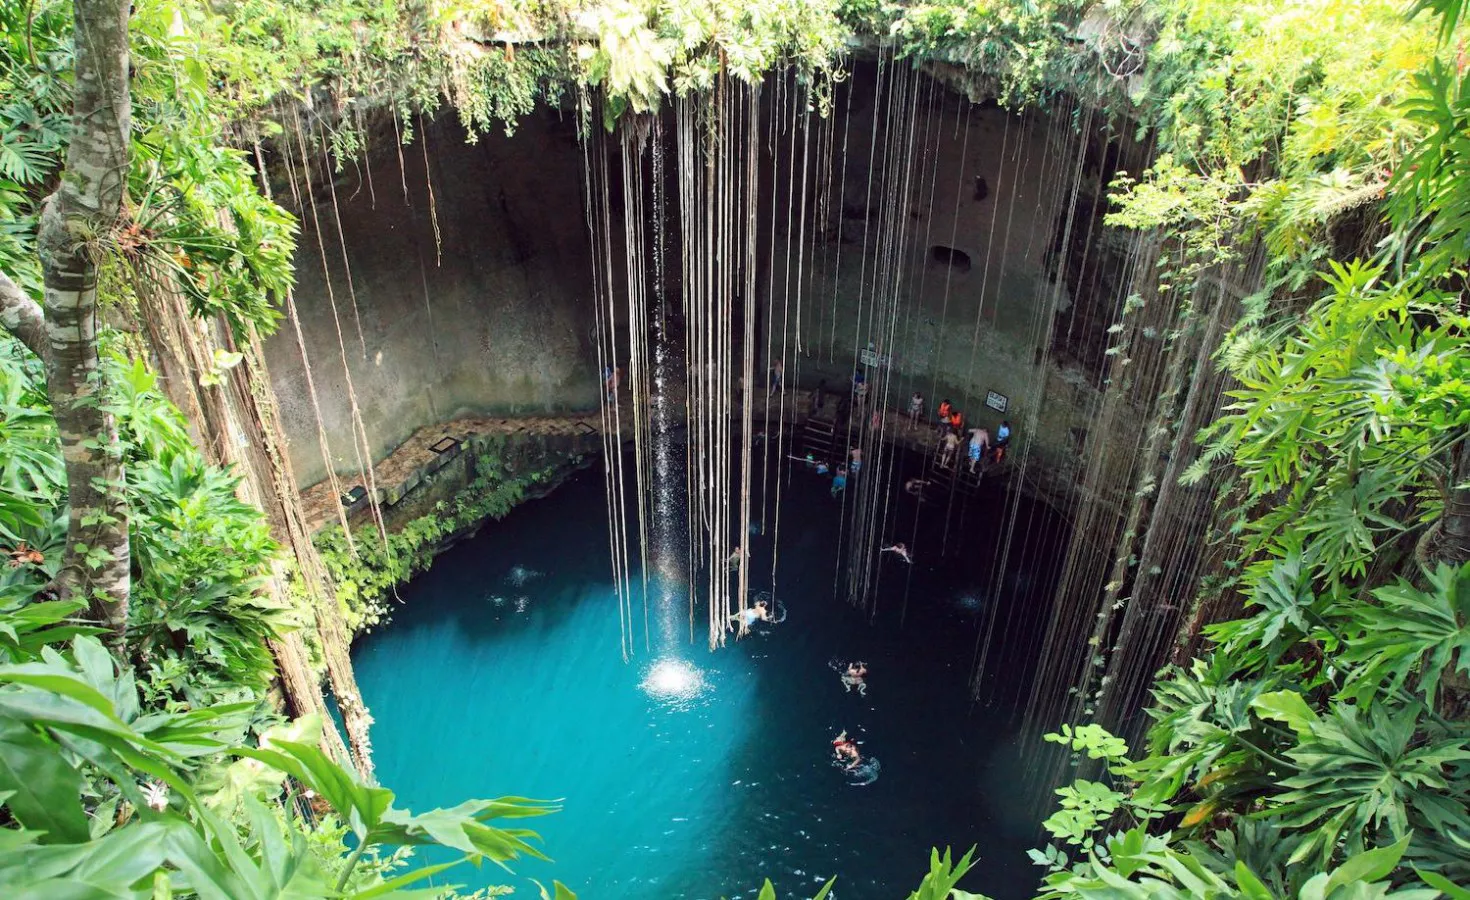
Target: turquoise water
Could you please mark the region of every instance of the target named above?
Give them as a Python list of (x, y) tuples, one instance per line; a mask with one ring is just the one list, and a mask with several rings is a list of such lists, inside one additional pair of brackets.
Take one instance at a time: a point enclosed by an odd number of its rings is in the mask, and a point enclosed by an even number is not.
[[(1003, 898), (1021, 895), (1035, 880), (1023, 850), (1035, 844), (1035, 821), (1018, 786), (1019, 762), (1009, 746), (1011, 708), (971, 704), (965, 688), (993, 568), (978, 548), (996, 545), (1000, 494), (975, 500), (967, 524), (951, 513), (948, 557), (940, 559), (942, 503), (924, 504), (916, 566), (885, 562), (875, 622), (833, 597), (838, 509), (815, 476), (796, 472), (783, 500), (778, 596), (789, 611), (785, 622), (712, 654), (705, 647), (701, 621), (696, 640), (645, 652), (640, 621), (637, 658), (624, 664), (619, 653), (619, 620), (609, 571), (601, 474), (584, 472), (547, 498), (532, 502), (443, 555), (429, 572), (406, 587), (392, 624), (361, 640), (355, 651), (358, 678), (373, 715), (378, 777), (398, 793), (398, 805), (415, 810), (504, 794), (565, 799), (563, 812), (533, 821), (553, 862), (519, 861), (514, 874), (463, 867), (450, 873), (455, 884), (514, 884), (518, 896), (537, 896), (528, 878), (561, 880), (586, 899), (746, 897), (769, 876), (784, 898), (808, 897), (833, 874), (838, 898), (902, 898), (919, 882), (931, 845), (979, 846), (980, 867), (962, 886)], [(829, 763), (829, 741), (843, 727), (863, 740), (862, 751), (882, 763), (876, 781), (857, 786)], [(829, 660), (864, 658), (870, 667), (868, 696), (845, 692)], [(1005, 576), (1001, 593), (1023, 611), (1034, 601), (1023, 572)], [(771, 537), (751, 538), (754, 567), (770, 588)], [(662, 594), (655, 584), (649, 643), (657, 647)], [(687, 598), (680, 592), (671, 618), (687, 623)], [(900, 503), (894, 521), (916, 512)]]

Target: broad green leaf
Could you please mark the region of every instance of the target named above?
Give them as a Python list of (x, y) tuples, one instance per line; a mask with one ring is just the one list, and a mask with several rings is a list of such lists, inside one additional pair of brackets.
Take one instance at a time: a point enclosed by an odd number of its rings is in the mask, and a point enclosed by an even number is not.
[(1300, 736), (1305, 736), (1310, 732), (1312, 724), (1318, 721), (1317, 714), (1308, 706), (1299, 693), (1289, 690), (1282, 690), (1259, 695), (1251, 703), (1251, 707), (1262, 717), (1282, 721)]
[(1415, 872), (1425, 884), (1444, 893), (1448, 900), (1470, 900), (1470, 888), (1456, 885), (1448, 879), (1436, 872), (1423, 871), (1416, 868)]
[(44, 843), (80, 843), (90, 839), (89, 827), (80, 801), (81, 776), (63, 757), (59, 749), (25, 726), (12, 720), (0, 719), (0, 790), (12, 791), (6, 803), (17, 821), (29, 829), (46, 832), (41, 839)]
[(1350, 858), (1332, 872), (1325, 888), (1325, 892), (1330, 895), (1336, 888), (1349, 885), (1356, 882), (1373, 883), (1386, 877), (1394, 870), (1409, 844), (1411, 836), (1407, 834), (1392, 845), (1362, 852)]
[(1243, 860), (1237, 860), (1234, 868), (1235, 880), (1245, 900), (1275, 900), (1274, 895), (1265, 885), (1247, 866)]
[[(410, 871), (368, 889), (348, 895), (353, 900), (369, 900), (395, 893), (401, 889), (459, 865), (464, 860), (457, 860), (453, 862), (416, 867)], [(445, 885), (435, 890), (451, 886)]]

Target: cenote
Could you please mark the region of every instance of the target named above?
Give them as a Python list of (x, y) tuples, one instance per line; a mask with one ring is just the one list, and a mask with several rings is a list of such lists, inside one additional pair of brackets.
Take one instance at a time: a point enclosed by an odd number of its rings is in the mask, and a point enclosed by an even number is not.
[[(1019, 897), (1034, 879), (1024, 855), (1037, 827), (1018, 777), (1013, 704), (975, 704), (966, 683), (992, 592), (1013, 613), (1038, 603), (1052, 587), (1043, 562), (1063, 536), (1055, 514), (1028, 509), (1040, 539), (1001, 574), (990, 551), (1002, 534), (993, 513), (1005, 500), (1002, 489), (987, 490), (953, 511), (955, 535), (980, 552), (939, 559), (945, 504), (922, 522), (916, 546), (934, 548), (910, 568), (896, 559), (883, 565), (875, 615), (853, 608), (833, 593), (841, 503), (819, 477), (797, 464), (783, 493), (777, 587), (787, 618), (711, 653), (700, 630), (691, 637), (688, 585), (650, 583), (651, 649), (639, 630), (635, 658), (621, 660), (617, 609), (606, 563), (607, 523), (600, 475), (589, 470), (446, 552), (427, 573), (403, 588), (391, 623), (359, 641), (353, 661), (372, 713), (379, 774), (409, 809), (448, 805), (460, 797), (510, 794), (565, 799), (563, 811), (533, 822), (555, 864), (517, 863), (513, 877), (494, 869), (456, 875), (472, 885), (559, 879), (586, 897), (714, 898), (750, 895), (765, 877), (794, 897), (838, 874), (835, 897), (898, 897), (920, 879), (931, 846), (982, 847), (975, 882), (995, 898)], [(844, 727), (880, 764), (876, 781), (860, 785), (831, 764), (830, 741)], [(755, 591), (770, 591), (771, 533), (750, 536)], [(832, 662), (862, 659), (870, 665), (867, 696), (845, 691)], [(671, 606), (682, 634), (670, 647), (656, 648), (661, 604)], [(914, 518), (918, 504), (907, 504), (899, 513)]]
[(1470, 90), (1465, 0), (29, 0), (0, 7), (0, 898), (827, 900), (1466, 900), (1470, 874)]

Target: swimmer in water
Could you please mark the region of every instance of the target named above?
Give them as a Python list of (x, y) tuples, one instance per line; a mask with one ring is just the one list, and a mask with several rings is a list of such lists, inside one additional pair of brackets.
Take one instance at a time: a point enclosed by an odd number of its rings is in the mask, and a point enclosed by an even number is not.
[(904, 486), (906, 492), (922, 499), (924, 488), (930, 483), (928, 480), (915, 477), (907, 479)]
[(739, 621), (742, 630), (749, 629), (757, 620), (770, 622), (770, 613), (767, 601), (761, 599), (753, 606), (729, 616), (730, 621)]
[(843, 767), (846, 771), (851, 771), (861, 764), (862, 758), (855, 741), (848, 737), (844, 729), (832, 742), (833, 749), (836, 759), (840, 763), (846, 763)]
[(846, 669), (842, 674), (841, 679), (845, 687), (845, 692), (850, 692), (855, 686), (861, 696), (866, 696), (866, 685), (865, 678), (868, 672), (865, 662), (858, 661), (849, 663)]
[(901, 558), (906, 564), (912, 564), (913, 561), (909, 551), (903, 543), (895, 543), (893, 545), (881, 548), (880, 552), (893, 552)]

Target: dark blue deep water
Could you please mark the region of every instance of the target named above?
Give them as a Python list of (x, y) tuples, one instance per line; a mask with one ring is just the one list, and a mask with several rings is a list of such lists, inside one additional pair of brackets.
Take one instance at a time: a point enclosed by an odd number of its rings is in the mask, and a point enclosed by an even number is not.
[[(922, 878), (931, 846), (978, 847), (979, 866), (961, 886), (1001, 898), (1022, 896), (1038, 874), (1025, 858), (1040, 815), (1019, 784), (1023, 767), (1011, 745), (1026, 648), (1013, 635), (991, 649), (992, 656), (1013, 655), (987, 703), (972, 703), (967, 686), (980, 631), (996, 603), (996, 624), (1021, 623), (1048, 598), (1059, 525), (1044, 510), (1022, 503), (1005, 572), (995, 562), (1005, 540), (1008, 496), (1000, 486), (951, 504), (945, 492), (918, 507), (907, 495), (896, 498), (889, 527), (918, 551), (912, 569), (885, 555), (873, 620), (834, 596), (839, 508), (817, 475), (798, 469), (783, 489), (777, 595), (789, 612), (784, 623), (713, 653), (706, 649), (701, 608), (694, 641), (688, 642), (687, 596), (651, 596), (650, 621), (669, 615), (682, 623), (674, 646), (646, 651), (639, 621), (638, 656), (626, 664), (619, 653), (619, 620), (610, 571), (602, 478), (598, 470), (583, 472), (548, 497), (528, 503), (443, 555), (429, 572), (406, 587), (392, 623), (361, 640), (354, 652), (358, 678), (373, 715), (378, 777), (398, 794), (398, 806), (416, 810), (506, 794), (564, 800), (564, 811), (532, 822), (554, 864), (522, 860), (510, 875), (489, 866), (451, 870), (451, 883), (514, 885), (518, 896), (537, 896), (528, 879), (560, 879), (586, 899), (750, 897), (768, 876), (783, 898), (808, 897), (833, 874), (841, 900), (903, 898)], [(861, 737), (863, 752), (882, 763), (876, 782), (856, 787), (829, 763), (829, 741), (843, 727)], [(650, 669), (659, 662), (699, 681), (678, 698), (644, 690)], [(867, 697), (845, 692), (829, 660), (865, 658), (871, 669)], [(758, 588), (770, 589), (772, 538), (750, 539)]]

